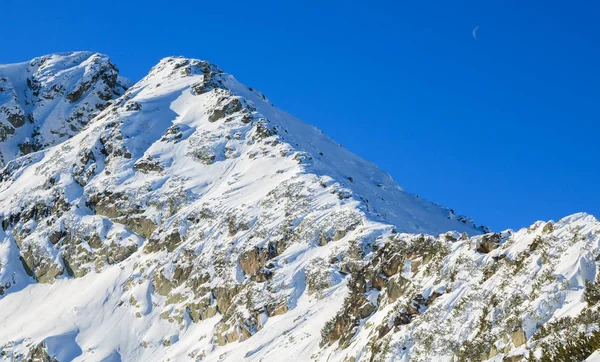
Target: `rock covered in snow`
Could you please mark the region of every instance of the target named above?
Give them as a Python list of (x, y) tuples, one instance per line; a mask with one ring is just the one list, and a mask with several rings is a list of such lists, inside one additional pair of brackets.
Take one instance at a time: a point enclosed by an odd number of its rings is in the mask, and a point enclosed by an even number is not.
[(119, 77), (117, 68), (112, 64), (107, 56), (89, 52), (73, 52), (43, 56), (24, 63), (0, 65), (0, 163), (4, 165), (15, 158), (62, 142), (76, 134), (96, 115), (112, 101), (122, 95), (130, 82)]
[[(245, 86), (210, 62), (176, 57), (165, 58), (143, 79), (126, 90), (107, 58), (89, 53), (47, 56), (31, 62), (44, 72), (47, 88), (64, 89), (56, 104), (43, 101), (34, 108), (21, 108), (24, 114), (40, 114), (38, 109), (51, 109), (42, 122), (49, 130), (64, 124), (68, 106), (101, 99), (76, 132), (44, 141), (38, 151), (19, 157), (17, 150), (0, 174), (0, 286), (0, 352), (12, 359), (53, 358), (61, 360), (284, 360), (292, 356), (300, 360), (467, 360), (559, 356), (557, 345), (584, 350), (593, 348), (598, 314), (595, 282), (599, 254), (600, 224), (593, 216), (578, 214), (553, 223), (537, 223), (528, 229), (492, 233), (453, 211), (404, 192), (385, 172), (349, 152), (315, 128), (274, 107), (263, 94)], [(576, 347), (568, 345), (577, 333), (585, 334)], [(36, 323), (29, 323), (29, 315), (45, 316)], [(1, 71), (17, 67), (0, 65)]]

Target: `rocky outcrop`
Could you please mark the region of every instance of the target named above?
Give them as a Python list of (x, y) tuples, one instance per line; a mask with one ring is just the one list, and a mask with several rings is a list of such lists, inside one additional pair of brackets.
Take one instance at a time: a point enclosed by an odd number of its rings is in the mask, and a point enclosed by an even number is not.
[(277, 256), (277, 245), (270, 243), (263, 248), (254, 247), (241, 253), (239, 260), (240, 267), (245, 274), (248, 275), (257, 281), (264, 281), (269, 278), (272, 273), (269, 267), (265, 268), (265, 266), (269, 260)]
[(481, 253), (485, 253), (486, 254), (494, 250), (499, 246), (501, 239), (500, 240), (500, 235), (495, 233), (491, 233), (493, 234), (487, 234), (483, 236), (481, 240), (478, 244), (477, 247), (477, 251)]
[(28, 353), (24, 360), (28, 362), (59, 362), (57, 359), (50, 356), (48, 354), (46, 346), (44, 343), (40, 343), (30, 348)]
[(157, 227), (155, 223), (142, 215), (143, 211), (142, 205), (138, 205), (128, 202), (128, 196), (123, 194), (116, 194), (109, 191), (102, 194), (94, 194), (89, 196), (85, 204), (98, 215), (105, 216), (113, 221), (118, 222), (127, 226), (136, 233), (145, 238), (149, 238)]

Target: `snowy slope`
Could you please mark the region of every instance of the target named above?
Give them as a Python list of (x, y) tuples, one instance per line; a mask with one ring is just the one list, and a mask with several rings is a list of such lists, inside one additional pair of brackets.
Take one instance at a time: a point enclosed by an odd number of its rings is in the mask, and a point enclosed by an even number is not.
[[(567, 315), (580, 315), (587, 310), (583, 298), (586, 282), (596, 278), (600, 225), (591, 215), (575, 215), (553, 224), (539, 223), (528, 229), (486, 235), (468, 219), (404, 191), (383, 171), (349, 152), (315, 128), (274, 107), (263, 94), (245, 86), (207, 61), (166, 57), (148, 75), (107, 106), (74, 135), (52, 146), (10, 161), (0, 174), (0, 216), (2, 220), (0, 259), (0, 352), (12, 359), (49, 359), (86, 361), (211, 360), (332, 360), (446, 360), (474, 354), (499, 359), (526, 351), (503, 340), (523, 328), (528, 348), (543, 350), (541, 343), (531, 341), (539, 323), (544, 326)], [(506, 313), (509, 301), (517, 295), (519, 312)], [(484, 306), (490, 325), (478, 329)], [(597, 326), (592, 323), (585, 332), (590, 334)], [(46, 117), (48, 125), (61, 118)], [(490, 355), (493, 342), (499, 353)]]
[(112, 100), (122, 95), (130, 81), (118, 77), (118, 71), (105, 55), (88, 52), (73, 52), (43, 56), (24, 63), (0, 65), (0, 161), (2, 165), (17, 157), (46, 147), (55, 145), (78, 133), (80, 129)]

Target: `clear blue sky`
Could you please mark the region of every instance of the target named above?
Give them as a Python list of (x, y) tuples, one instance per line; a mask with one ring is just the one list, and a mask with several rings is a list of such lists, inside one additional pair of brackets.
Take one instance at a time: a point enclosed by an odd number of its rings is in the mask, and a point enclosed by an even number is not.
[[(580, 210), (600, 216), (599, 178), (600, 174), (600, 5), (593, 1), (356, 1), (142, 1), (40, 1), (4, 0), (1, 6), (3, 33), (0, 63), (22, 61), (51, 52), (75, 50), (92, 50), (109, 54), (124, 75), (137, 81), (163, 56), (180, 55), (213, 61), (244, 83), (264, 92), (275, 105), (318, 127), (351, 150), (383, 167), (408, 191), (447, 206), (497, 230), (507, 228), (518, 229), (540, 219), (557, 219)], [(478, 40), (473, 39), (471, 32), (479, 24)]]

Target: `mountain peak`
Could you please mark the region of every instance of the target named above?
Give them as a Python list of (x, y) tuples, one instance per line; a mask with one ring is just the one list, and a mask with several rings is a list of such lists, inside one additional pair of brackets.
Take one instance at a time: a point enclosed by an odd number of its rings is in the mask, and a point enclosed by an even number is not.
[(28, 62), (0, 65), (0, 164), (4, 165), (9, 161), (19, 156), (58, 144), (76, 134), (111, 101), (123, 94), (128, 84), (126, 80), (119, 77), (118, 70), (106, 55), (90, 52), (69, 52), (52, 54), (35, 58)]
[[(53, 54), (25, 63), (0, 67), (2, 111), (0, 125), (13, 127), (0, 146), (7, 163), (0, 174), (0, 320), (9, 321), (0, 328), (0, 351), (11, 359), (70, 360), (187, 360), (283, 360), (292, 355), (301, 360), (470, 360), (523, 355), (527, 348), (542, 350), (559, 339), (538, 326), (562, 329), (570, 320), (555, 319), (577, 314), (576, 326), (562, 336), (576, 335), (580, 324), (589, 326), (599, 315), (584, 303), (599, 303), (593, 282), (600, 249), (600, 225), (594, 217), (579, 213), (555, 222), (539, 222), (528, 228), (493, 233), (449, 209), (405, 192), (387, 173), (343, 147), (316, 128), (273, 106), (263, 94), (246, 86), (210, 62), (179, 57), (163, 58), (143, 79), (128, 88), (120, 82), (117, 69), (106, 56), (87, 52)], [(23, 152), (15, 143), (27, 137), (37, 140), (35, 152)], [(30, 323), (30, 315), (45, 315), (43, 323)], [(67, 126), (71, 133), (55, 132)], [(80, 114), (81, 123), (69, 117)]]
[[(387, 174), (371, 163), (359, 158), (328, 137), (321, 131), (274, 107), (262, 93), (244, 85), (216, 65), (206, 61), (179, 57), (168, 57), (163, 59), (150, 71), (149, 75), (132, 87), (120, 102), (137, 102), (136, 108), (142, 108), (141, 113), (150, 112), (150, 108), (143, 104), (148, 103), (155, 109), (168, 95), (169, 101), (178, 98), (168, 106), (174, 113), (161, 128), (177, 127), (196, 131), (190, 139), (198, 139), (202, 146), (200, 152), (215, 163), (221, 160), (238, 164), (240, 159), (251, 156), (254, 163), (259, 159), (251, 149), (262, 148), (263, 154), (273, 158), (291, 158), (302, 172), (333, 180), (328, 182), (337, 184), (343, 194), (353, 194), (362, 199), (366, 210), (374, 215), (397, 225), (403, 231), (440, 233), (452, 229), (473, 233), (477, 233), (474, 223), (466, 217), (455, 215), (453, 211), (406, 193)], [(263, 138), (271, 141), (267, 147), (259, 147)], [(221, 152), (223, 148), (236, 156), (232, 158)], [(407, 206), (402, 212), (393, 206), (398, 204)], [(238, 140), (249, 139), (245, 145)], [(153, 154), (154, 160), (161, 157)]]
[(144, 78), (140, 85), (150, 82), (153, 82), (155, 86), (165, 82), (191, 77), (197, 81), (189, 86), (196, 96), (214, 89), (221, 89), (238, 95), (253, 101), (258, 101), (265, 102), (272, 105), (264, 94), (240, 83), (231, 75), (226, 73), (217, 65), (208, 61), (180, 56), (173, 56), (163, 58), (152, 68), (147, 77)]

